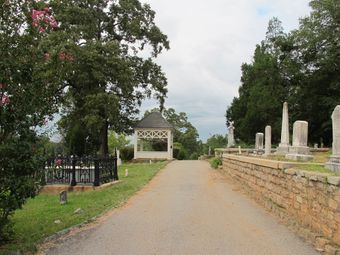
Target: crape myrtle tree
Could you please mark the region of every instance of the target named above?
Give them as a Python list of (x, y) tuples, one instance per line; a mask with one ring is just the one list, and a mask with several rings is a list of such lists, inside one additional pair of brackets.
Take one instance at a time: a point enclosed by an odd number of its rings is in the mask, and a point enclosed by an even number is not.
[(142, 4), (137, 0), (106, 1), (102, 0), (51, 0), (48, 5), (54, 10), (55, 18), (61, 23), (58, 29), (46, 42), (46, 55), (51, 56), (58, 52), (60, 58), (65, 59), (59, 69), (53, 69), (53, 65), (46, 68), (54, 75), (62, 74), (66, 95), (64, 105), (64, 113), (59, 125), (71, 154), (82, 155), (86, 153), (96, 153), (99, 149), (100, 155), (104, 156), (108, 155), (108, 130), (110, 129), (118, 133), (124, 132), (129, 133), (134, 123), (135, 117), (138, 112), (138, 107), (146, 97), (156, 97), (162, 106), (167, 92), (167, 80), (160, 67), (153, 61), (163, 49), (169, 49), (169, 43), (167, 38), (154, 23), (155, 12), (146, 4)]
[(35, 130), (37, 126), (43, 125), (46, 120), (56, 109), (56, 103), (61, 95), (58, 84), (58, 79), (49, 79), (44, 71), (46, 63), (45, 55), (40, 46), (41, 42), (58, 26), (52, 15), (47, 9), (36, 13), (31, 1), (0, 1), (0, 243), (9, 237), (10, 231), (9, 216), (25, 202), (29, 197), (33, 197), (36, 193), (43, 161), (39, 146), (40, 142)]

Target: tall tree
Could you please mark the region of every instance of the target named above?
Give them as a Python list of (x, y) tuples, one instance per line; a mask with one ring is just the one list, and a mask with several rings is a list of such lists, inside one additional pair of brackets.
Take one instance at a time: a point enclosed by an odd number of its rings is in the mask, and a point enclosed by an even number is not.
[(340, 2), (331, 0), (314, 0), (309, 3), (313, 12), (307, 17), (301, 19), (299, 28), (291, 33), (291, 37), (294, 44), (291, 56), (291, 62), (300, 67), (299, 73), (300, 77), (300, 81), (299, 86), (295, 89), (295, 93), (292, 98), (291, 103), (294, 107), (292, 112), (294, 119), (303, 119), (309, 121), (309, 127), (310, 137), (312, 142), (319, 142), (321, 138), (326, 144), (331, 145), (332, 138), (331, 123), (330, 117), (334, 108), (340, 101), (340, 49), (339, 45), (340, 31)]
[[(108, 155), (108, 128), (119, 133), (123, 131), (128, 133), (131, 129), (135, 116), (138, 112), (138, 107), (144, 98), (153, 96), (159, 100), (162, 106), (167, 92), (167, 81), (161, 67), (154, 63), (154, 60), (163, 49), (169, 49), (169, 43), (166, 37), (154, 23), (155, 13), (148, 4), (141, 4), (139, 0), (117, 0), (113, 1), (101, 0), (53, 0), (48, 2), (55, 12), (55, 18), (61, 23), (58, 29), (46, 42), (46, 51), (50, 58), (56, 57), (62, 60), (60, 68), (65, 68), (64, 72), (56, 69), (62, 75), (68, 97), (65, 106), (66, 112), (62, 126), (66, 133), (80, 134), (75, 136), (67, 134), (69, 138), (76, 137), (80, 144), (85, 144), (84, 140), (87, 136), (93, 142), (94, 148), (98, 147), (102, 156)], [(83, 154), (84, 149), (80, 148), (73, 153)], [(149, 58), (142, 57), (149, 53)]]
[(239, 90), (239, 97), (234, 99), (226, 114), (227, 122), (234, 121), (236, 136), (247, 142), (252, 142), (255, 132), (263, 130), (265, 125), (269, 124), (273, 126), (273, 140), (277, 143), (279, 136), (279, 129), (281, 118), (281, 103), (288, 100), (291, 122), (299, 119), (309, 121), (309, 134), (311, 143), (318, 142), (322, 139), (325, 144), (330, 145), (332, 140), (330, 116), (333, 109), (340, 102), (340, 50), (339, 46), (340, 30), (340, 2), (331, 0), (312, 0), (310, 4), (312, 11), (310, 15), (300, 20), (299, 28), (287, 34), (283, 33), (281, 23), (275, 18), (270, 21), (266, 38), (255, 50), (253, 63), (242, 65), (242, 71), (241, 86)]
[(242, 65), (242, 70), (241, 85), (239, 89), (239, 97), (233, 99), (231, 106), (227, 110), (226, 114), (228, 126), (231, 121), (234, 121), (235, 129), (235, 136), (245, 142), (253, 143), (255, 138), (255, 133), (263, 130), (266, 125), (272, 125), (274, 142), (277, 141), (278, 135), (280, 131), (280, 123), (279, 119), (281, 115), (282, 102), (288, 97), (288, 93), (286, 81), (283, 77), (281, 68), (282, 62), (280, 58), (281, 53), (276, 43), (283, 41), (286, 36), (283, 32), (281, 22), (275, 18), (268, 23), (269, 24), (266, 38), (256, 47), (252, 63)]

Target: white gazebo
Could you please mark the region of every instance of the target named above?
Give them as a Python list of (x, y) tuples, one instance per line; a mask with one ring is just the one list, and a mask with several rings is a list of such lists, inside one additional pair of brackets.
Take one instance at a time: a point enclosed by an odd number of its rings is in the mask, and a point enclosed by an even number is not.
[(141, 120), (136, 126), (135, 130), (134, 145), (134, 159), (162, 159), (173, 160), (173, 128), (165, 119), (160, 112), (152, 112)]

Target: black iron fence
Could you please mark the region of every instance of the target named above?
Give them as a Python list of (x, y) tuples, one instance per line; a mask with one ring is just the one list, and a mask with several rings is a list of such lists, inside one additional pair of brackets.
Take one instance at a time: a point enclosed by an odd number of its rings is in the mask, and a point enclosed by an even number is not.
[(75, 186), (79, 184), (84, 185), (88, 185), (99, 186), (105, 183), (113, 181), (118, 180), (117, 157), (98, 158), (90, 157), (83, 157), (79, 158), (75, 157), (60, 157), (47, 160), (45, 164), (45, 169), (44, 182), (47, 184), (68, 184), (72, 186)]

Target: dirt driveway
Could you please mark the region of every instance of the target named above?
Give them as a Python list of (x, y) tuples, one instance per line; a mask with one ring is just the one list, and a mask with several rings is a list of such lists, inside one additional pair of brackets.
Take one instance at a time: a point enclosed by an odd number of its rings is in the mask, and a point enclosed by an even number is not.
[(103, 254), (132, 255), (196, 255), (201, 254), (222, 255), (264, 255), (268, 254), (279, 255), (310, 255), (319, 254), (308, 244), (303, 241), (261, 208), (234, 188), (229, 181), (215, 170), (211, 169), (206, 161), (174, 161), (162, 171), (140, 192), (135, 196), (122, 208), (113, 210), (107, 218), (94, 227), (67, 238), (59, 243), (55, 248), (49, 250), (48, 254), (80, 254), (99, 255)]

